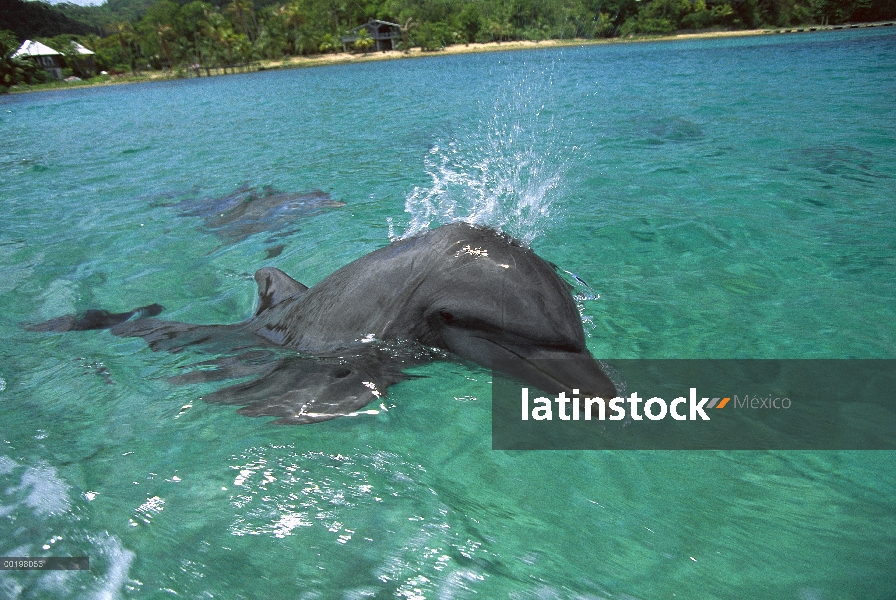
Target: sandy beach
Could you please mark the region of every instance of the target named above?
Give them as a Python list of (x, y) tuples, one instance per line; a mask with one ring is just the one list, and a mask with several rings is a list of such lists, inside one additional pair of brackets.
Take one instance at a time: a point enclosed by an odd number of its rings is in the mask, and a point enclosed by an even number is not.
[(713, 31), (662, 36), (643, 36), (627, 38), (577, 39), (533, 41), (517, 41), (459, 44), (448, 46), (439, 51), (431, 52), (424, 52), (419, 48), (413, 48), (408, 51), (389, 51), (360, 54), (346, 53), (338, 53), (305, 57), (290, 57), (281, 61), (261, 61), (260, 66), (264, 69), (301, 67), (424, 57), (458, 54), (528, 50), (591, 45), (646, 42), (651, 41), (664, 41), (726, 37), (736, 37), (775, 34), (778, 30), (764, 29), (736, 31)]

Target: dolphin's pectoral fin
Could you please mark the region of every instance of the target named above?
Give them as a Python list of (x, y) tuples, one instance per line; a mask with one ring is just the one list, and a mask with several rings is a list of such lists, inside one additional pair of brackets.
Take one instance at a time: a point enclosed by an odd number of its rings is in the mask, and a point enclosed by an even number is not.
[(162, 312), (163, 308), (160, 304), (153, 304), (126, 312), (114, 313), (104, 310), (90, 309), (79, 315), (65, 315), (41, 323), (24, 326), (25, 330), (39, 332), (59, 332), (107, 329), (134, 319), (139, 320), (146, 317), (156, 316)]
[(295, 355), (285, 356), (278, 350), (256, 349), (192, 365), (193, 371), (168, 379), (173, 384), (207, 383), (232, 378), (253, 378), (215, 391), (201, 397), (205, 402), (242, 406), (238, 411), (242, 415), (257, 417), (268, 416), (277, 418), (274, 422), (278, 424), (303, 424), (319, 422), (342, 416), (352, 416), (367, 405), (385, 396), (389, 387), (413, 376), (404, 374), (403, 370), (432, 359), (434, 355), (415, 345), (382, 347), (370, 346), (352, 349), (338, 356), (312, 357)]
[(192, 369), (186, 373), (168, 378), (169, 383), (176, 385), (192, 384), (214, 382), (223, 380), (262, 376), (274, 370), (279, 362), (275, 353), (268, 350), (252, 350), (235, 356), (227, 356), (190, 365), (186, 368)]
[(242, 415), (254, 417), (268, 416), (277, 418), (273, 423), (282, 424), (307, 424), (355, 414), (359, 410), (384, 395), (388, 387), (408, 377), (399, 370), (372, 371), (351, 362), (295, 357), (279, 360), (257, 379), (221, 389), (202, 397), (206, 402), (244, 406), (237, 411)]
[(301, 295), (309, 288), (290, 277), (279, 269), (269, 267), (258, 270), (254, 276), (258, 286), (259, 304), (255, 314), (257, 316), (286, 299)]

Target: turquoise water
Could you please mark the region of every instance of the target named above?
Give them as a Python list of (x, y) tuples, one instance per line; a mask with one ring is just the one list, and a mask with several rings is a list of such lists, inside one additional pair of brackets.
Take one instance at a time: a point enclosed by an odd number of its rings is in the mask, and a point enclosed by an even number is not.
[[(197, 400), (203, 388), (172, 386), (165, 380), (197, 357), (152, 352), (140, 341), (97, 331), (53, 335), (23, 332), (19, 324), (98, 307), (121, 311), (158, 301), (172, 320), (235, 323), (252, 313), (255, 269), (275, 265), (308, 285), (393, 238), (460, 217), (501, 227), (591, 286), (579, 289), (589, 348), (602, 358), (895, 358), (896, 349), (896, 34), (886, 29), (738, 39), (634, 44), (444, 57), (0, 97), (0, 555), (89, 555), (91, 572), (0, 572), (0, 598), (323, 598), (890, 599), (896, 593), (896, 461), (890, 452), (491, 452), (489, 373), (472, 364), (439, 363), (414, 370), (423, 376), (394, 387), (380, 413), (301, 427), (276, 427)], [(175, 204), (231, 194), (243, 185), (292, 192), (320, 189), (344, 204), (301, 219), (284, 238), (258, 234), (228, 244)]]

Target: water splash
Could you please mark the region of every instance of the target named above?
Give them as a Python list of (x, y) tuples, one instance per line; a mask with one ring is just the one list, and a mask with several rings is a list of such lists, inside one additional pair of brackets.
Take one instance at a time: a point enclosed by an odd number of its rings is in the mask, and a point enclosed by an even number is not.
[(558, 268), (557, 272), (570, 286), (573, 293), (573, 298), (582, 321), (585, 333), (588, 338), (592, 337), (596, 326), (592, 317), (586, 309), (586, 302), (596, 301), (600, 299), (600, 294), (593, 289), (589, 284), (580, 277), (574, 273), (565, 269)]
[[(69, 510), (70, 504), (67, 494), (69, 486), (58, 477), (54, 468), (43, 462), (39, 462), (36, 466), (24, 468), (20, 475), (20, 481), (16, 484), (5, 486), (4, 493), (4, 501), (9, 503), (0, 506), (0, 516), (5, 516), (11, 513), (20, 505), (32, 510), (34, 515), (39, 517), (62, 514)], [(7, 457), (0, 457), (0, 475), (11, 475), (20, 465)]]
[(390, 237), (394, 239), (411, 237), (432, 226), (457, 221), (489, 226), (509, 234), (528, 244), (545, 229), (555, 210), (554, 203), (564, 179), (568, 153), (578, 149), (567, 144), (566, 130), (557, 122), (556, 97), (552, 86), (554, 62), (537, 66), (511, 62), (498, 66), (507, 72), (495, 92), (496, 98), (492, 106), (479, 105), (479, 111), (488, 114), (479, 120), (475, 131), (438, 141), (424, 158), (424, 167), (432, 182), (427, 186), (414, 188), (406, 197), (405, 210), (411, 217), (402, 236), (396, 236), (390, 221)]

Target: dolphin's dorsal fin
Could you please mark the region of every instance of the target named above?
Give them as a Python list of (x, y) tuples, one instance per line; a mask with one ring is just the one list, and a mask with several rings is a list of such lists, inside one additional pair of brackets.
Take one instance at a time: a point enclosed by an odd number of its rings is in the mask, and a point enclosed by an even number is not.
[(258, 286), (259, 306), (254, 316), (259, 316), (260, 314), (288, 298), (300, 295), (309, 289), (308, 287), (290, 277), (279, 269), (270, 267), (258, 270), (254, 276)]

